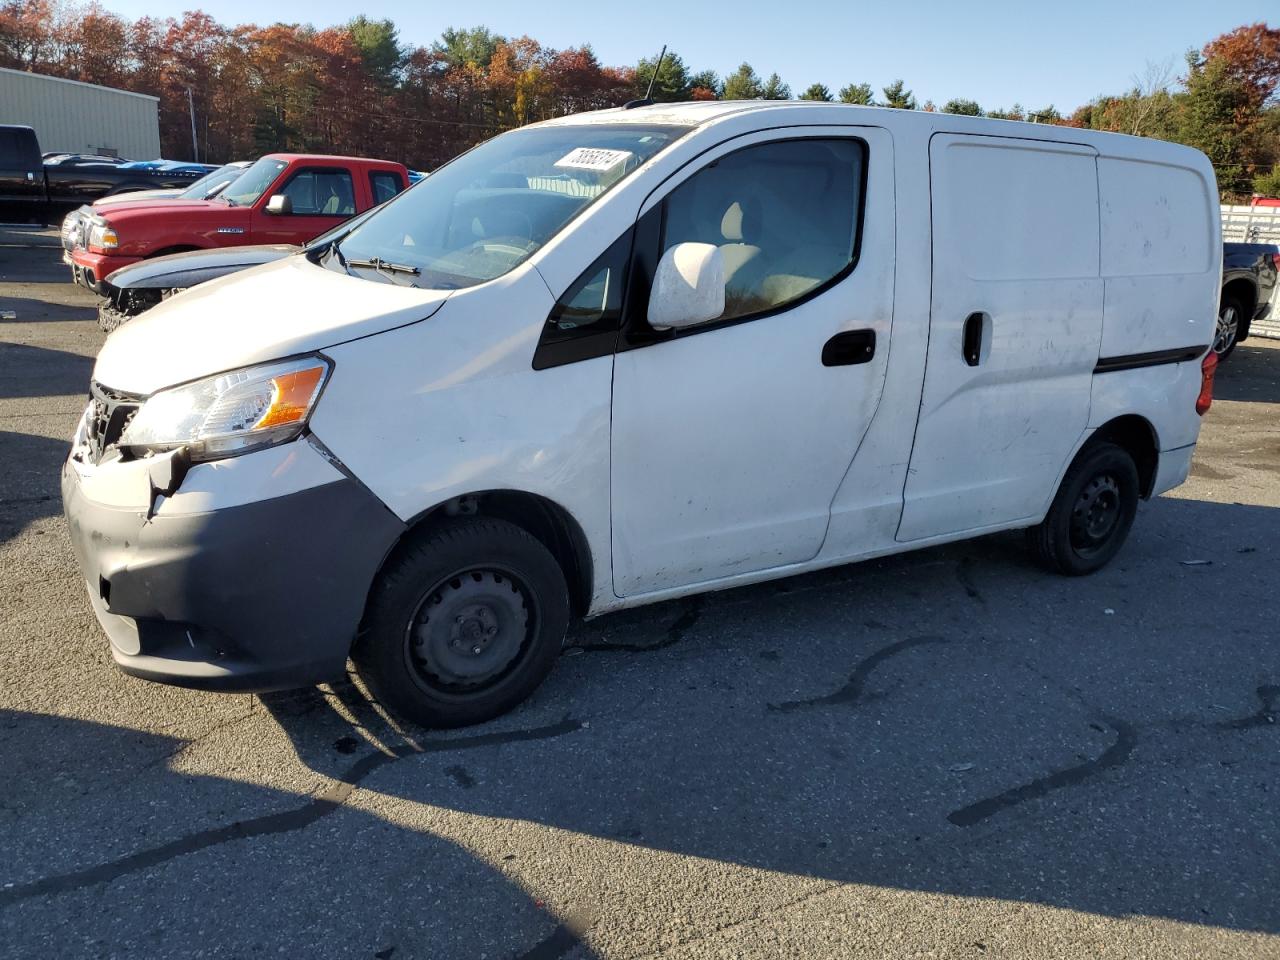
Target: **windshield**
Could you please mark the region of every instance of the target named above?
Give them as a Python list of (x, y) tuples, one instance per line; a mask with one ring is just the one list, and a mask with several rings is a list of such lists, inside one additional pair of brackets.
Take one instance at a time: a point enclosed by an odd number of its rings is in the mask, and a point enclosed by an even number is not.
[(690, 127), (592, 124), (527, 128), (505, 133), (464, 154), (399, 196), (341, 240), (336, 249), (350, 267), (367, 269), (360, 276), (389, 278), (388, 271), (411, 275), (416, 286), (452, 289), (474, 285), (505, 274), (531, 255), (588, 206), (659, 151), (689, 131)]
[(285, 161), (268, 157), (263, 157), (244, 170), (240, 176), (220, 194), (220, 198), (226, 201), (233, 206), (249, 206), (255, 203), (271, 185), (280, 173), (287, 165)]
[(215, 170), (197, 180), (179, 194), (179, 199), (208, 199), (214, 196), (244, 173), (246, 168), (242, 166), (232, 165), (226, 165)]

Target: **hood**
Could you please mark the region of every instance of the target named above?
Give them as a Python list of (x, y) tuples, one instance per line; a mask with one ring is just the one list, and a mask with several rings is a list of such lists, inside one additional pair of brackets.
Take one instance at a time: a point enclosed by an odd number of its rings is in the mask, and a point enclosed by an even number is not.
[(306, 257), (294, 256), (203, 284), (162, 302), (110, 335), (96, 360), (93, 379), (111, 389), (147, 395), (156, 390), (235, 368), (309, 352), (425, 319), (436, 312), (452, 291), (416, 289), (345, 275), (311, 263)]
[(182, 191), (178, 188), (160, 189), (135, 191), (100, 197), (93, 201), (92, 206), (96, 211), (106, 207), (115, 208), (123, 204), (134, 204), (176, 198)]
[(104, 209), (94, 205), (93, 212), (110, 220), (113, 225), (126, 223), (145, 216), (157, 210), (162, 210), (171, 216), (176, 210), (186, 217), (198, 217), (206, 213), (225, 214), (229, 208), (227, 204), (204, 200), (180, 200), (172, 196), (115, 203)]
[(107, 283), (118, 289), (161, 289), (190, 287), (250, 267), (276, 261), (301, 251), (302, 246), (285, 244), (226, 247), (191, 251), (143, 260), (115, 271), (108, 276)]

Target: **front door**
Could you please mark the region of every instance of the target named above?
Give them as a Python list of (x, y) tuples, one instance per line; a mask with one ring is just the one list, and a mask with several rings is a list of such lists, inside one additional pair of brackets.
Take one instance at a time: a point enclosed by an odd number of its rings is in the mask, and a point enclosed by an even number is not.
[(1095, 152), (1089, 147), (1029, 140), (937, 134), (931, 139), (932, 295), (925, 381), (898, 539), (908, 541), (1040, 519), (1069, 456), (1088, 424), (1092, 379), (1101, 341), (1103, 292), (1099, 271), (1099, 208)]
[(677, 332), (657, 333), (635, 315), (628, 316), (615, 361), (611, 447), (612, 544), (615, 593), (625, 597), (706, 582), (807, 561), (818, 555), (826, 532), (832, 499), (878, 406), (888, 356), (894, 250), (891, 141), (882, 129), (810, 129), (803, 132), (756, 134), (715, 150), (652, 198), (637, 227), (637, 261), (653, 264), (664, 249), (684, 241), (714, 243), (722, 250), (727, 284), (726, 311), (718, 321)]
[[(251, 240), (243, 241), (258, 244), (280, 243), (299, 244), (307, 242), (337, 226), (356, 213), (356, 188), (350, 171), (343, 168), (308, 168), (295, 170), (283, 185), (273, 186), (256, 204), (251, 223)], [(282, 194), (290, 199), (290, 213), (268, 214), (265, 208), (274, 194)]]

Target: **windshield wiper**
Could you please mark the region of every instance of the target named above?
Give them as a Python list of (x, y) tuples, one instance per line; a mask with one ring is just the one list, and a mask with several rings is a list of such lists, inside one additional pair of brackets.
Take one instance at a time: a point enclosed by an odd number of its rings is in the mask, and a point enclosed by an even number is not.
[(342, 260), (344, 266), (372, 269), (392, 282), (396, 282), (392, 275), (397, 273), (416, 276), (421, 274), (420, 268), (410, 265), (387, 261), (375, 256), (371, 258), (355, 258)]

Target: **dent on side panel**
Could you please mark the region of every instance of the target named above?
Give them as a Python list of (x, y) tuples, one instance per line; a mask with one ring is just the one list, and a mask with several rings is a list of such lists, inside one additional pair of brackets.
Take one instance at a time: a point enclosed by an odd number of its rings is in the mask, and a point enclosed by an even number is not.
[(311, 425), (318, 438), (401, 519), (408, 522), (441, 502), (460, 495), (492, 490), (512, 490), (538, 494), (560, 505), (580, 524), (588, 541), (597, 573), (596, 593), (609, 593), (609, 412), (612, 356), (535, 371), (531, 360), (541, 328), (554, 302), (537, 271), (527, 264), (501, 279), (457, 292), (430, 320), (330, 349), (336, 368)]
[(1155, 430), (1158, 447), (1162, 452), (1172, 450), (1196, 443), (1202, 419), (1195, 413), (1195, 403), (1201, 388), (1200, 361), (1188, 361), (1094, 375), (1091, 395), (1090, 428), (1095, 429), (1120, 416), (1135, 414), (1147, 420)]

